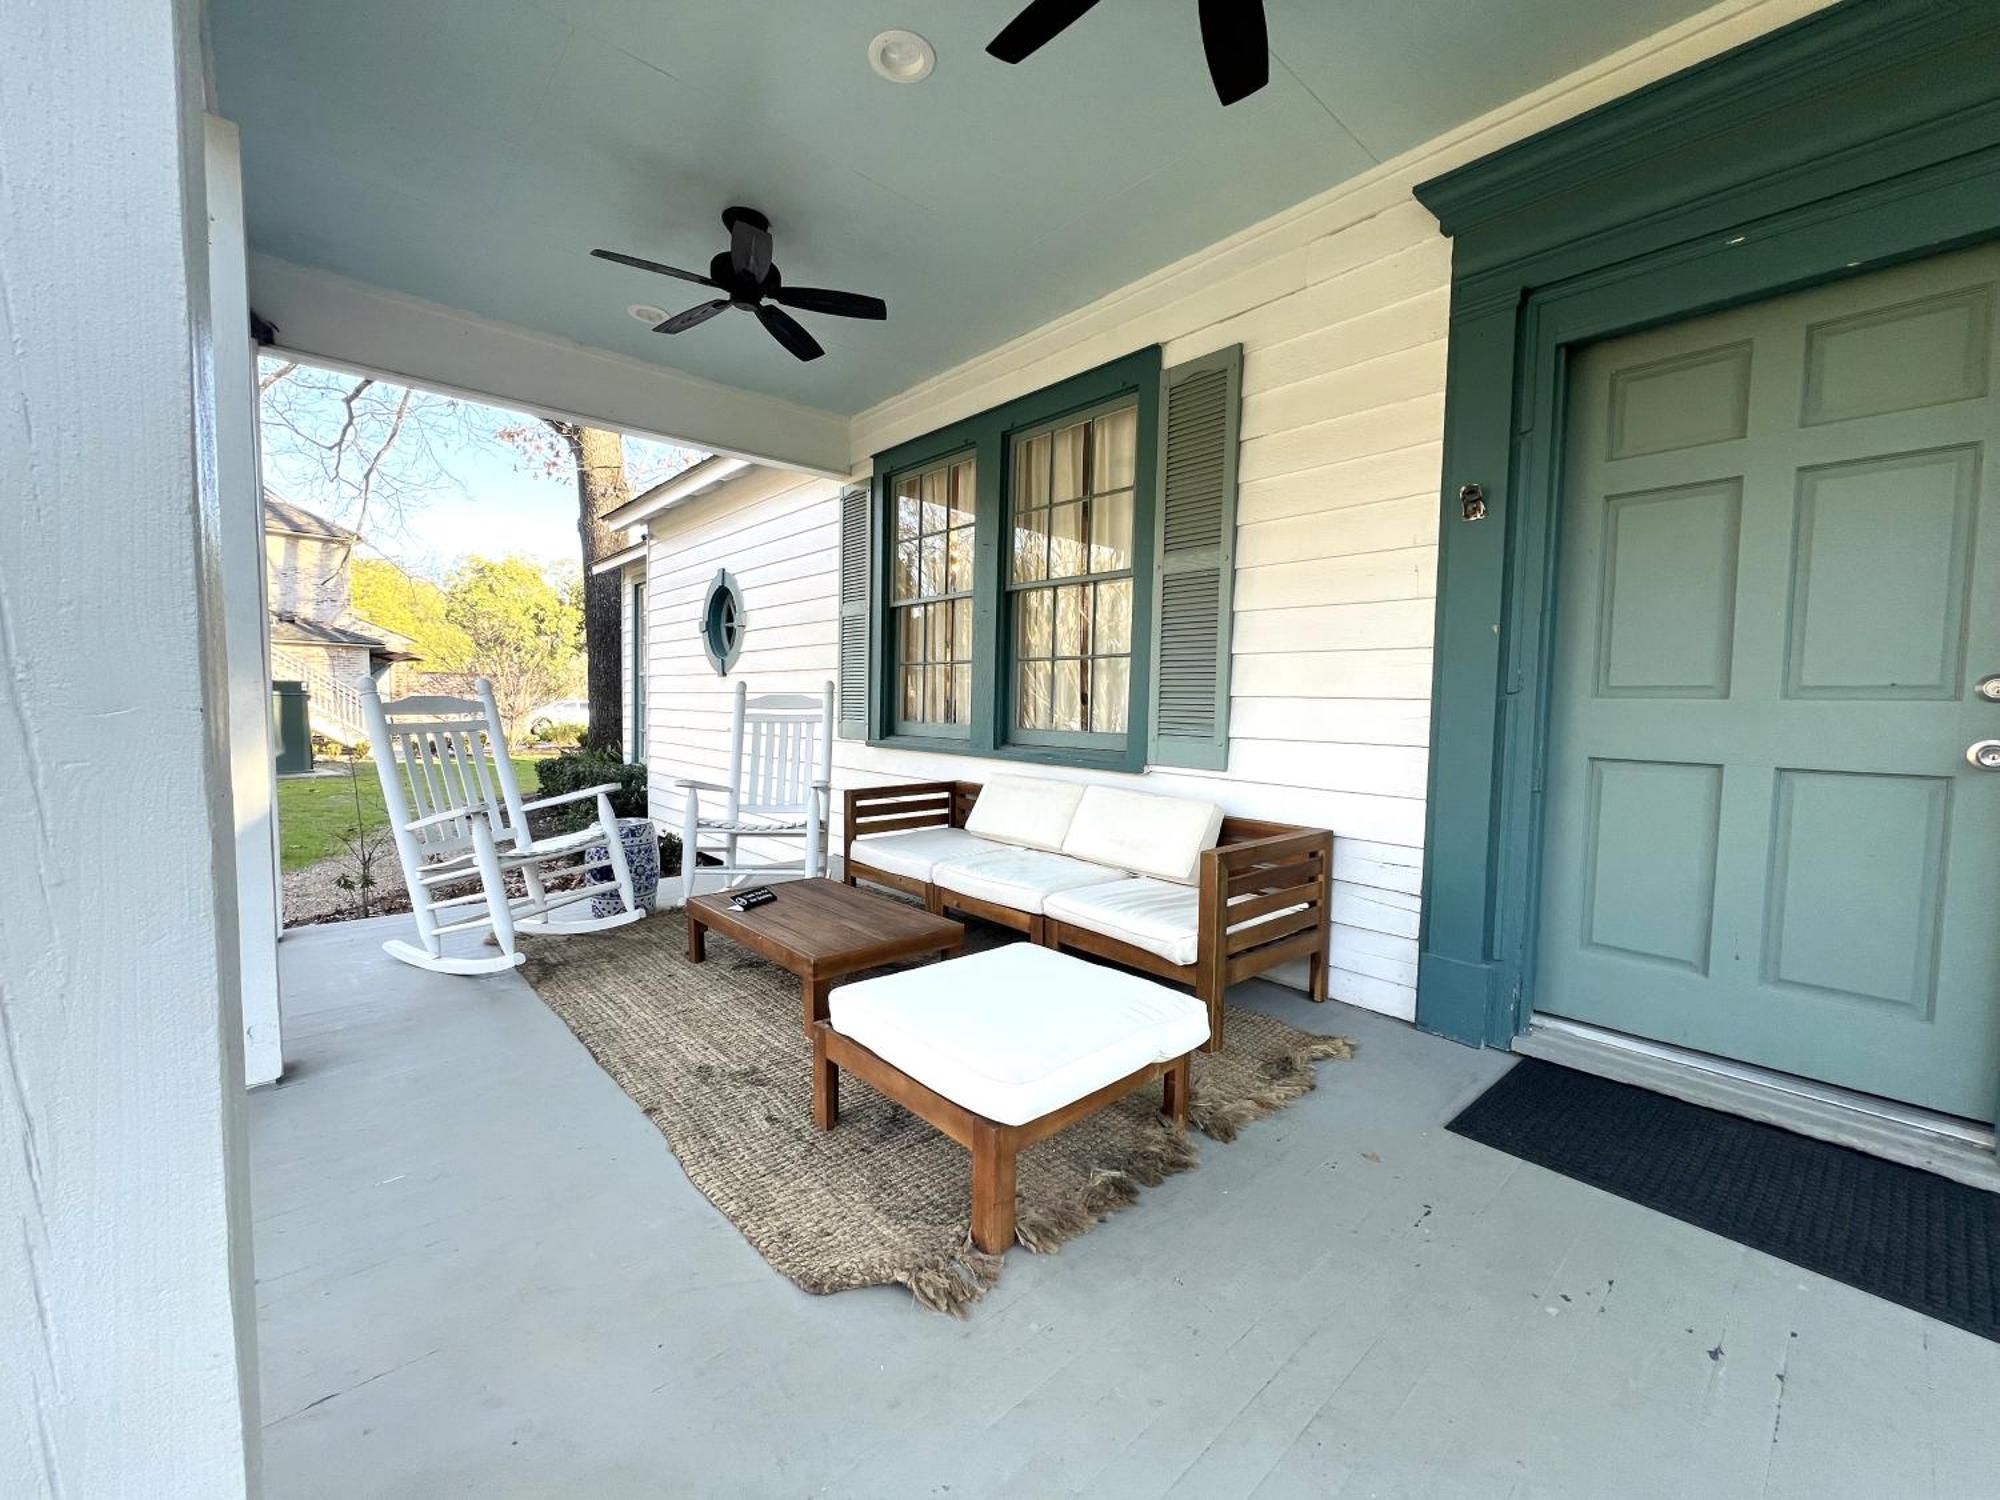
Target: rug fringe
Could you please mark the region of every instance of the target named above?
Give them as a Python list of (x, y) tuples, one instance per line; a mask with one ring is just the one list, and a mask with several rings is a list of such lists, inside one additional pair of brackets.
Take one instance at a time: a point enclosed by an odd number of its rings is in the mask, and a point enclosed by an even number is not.
[(1017, 1216), (1016, 1239), (1024, 1247), (1036, 1254), (1053, 1253), (1116, 1211), (1134, 1204), (1144, 1187), (1156, 1186), (1171, 1175), (1192, 1169), (1200, 1164), (1199, 1146), (1185, 1133), (1162, 1121), (1145, 1139), (1136, 1153), (1119, 1166), (1098, 1168), (1080, 1194), (1062, 1203), (1025, 1206)]
[(1203, 1092), (1198, 1086), (1191, 1093), (1189, 1123), (1213, 1139), (1226, 1143), (1236, 1140), (1243, 1126), (1281, 1109), (1318, 1086), (1314, 1064), (1326, 1060), (1351, 1060), (1355, 1050), (1351, 1039), (1339, 1036), (1325, 1036), (1313, 1040), (1266, 1064), (1264, 1070), (1269, 1082), (1264, 1088), (1221, 1105), (1204, 1105)]
[(971, 1305), (981, 1299), (998, 1282), (1004, 1258), (980, 1251), (968, 1241), (955, 1250), (933, 1262), (913, 1268), (897, 1278), (909, 1288), (916, 1302), (928, 1309), (963, 1319)]

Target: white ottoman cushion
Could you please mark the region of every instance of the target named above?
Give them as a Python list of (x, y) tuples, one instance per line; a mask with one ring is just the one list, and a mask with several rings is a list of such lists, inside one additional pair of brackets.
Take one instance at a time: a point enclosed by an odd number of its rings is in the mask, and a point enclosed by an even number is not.
[(966, 829), (979, 837), (1052, 852), (1060, 850), (1084, 789), (1080, 784), (1037, 778), (996, 776), (984, 783), (966, 820)]
[[(1051, 893), (1045, 904), (1045, 913), (1059, 922), (1124, 941), (1180, 966), (1194, 964), (1198, 951), (1199, 894), (1195, 888), (1168, 881), (1139, 877)], [(1253, 927), (1303, 909), (1300, 904), (1267, 914), (1246, 925)]]
[(1177, 1058), (1201, 1046), (1210, 1034), (1205, 1007), (1194, 998), (1160, 984), (1027, 943), (1018, 944), (838, 986), (829, 997), (830, 1025), (940, 1095), (987, 1119), (1009, 1125), (1026, 1124), (1152, 1064)]
[(936, 864), (943, 860), (972, 857), (984, 853), (1003, 852), (1006, 846), (976, 836), (960, 827), (938, 827), (862, 836), (853, 843), (854, 859), (899, 876), (929, 882)]
[(1120, 878), (1120, 872), (1061, 855), (1028, 849), (1006, 848), (997, 851), (942, 861), (934, 867), (931, 878), (939, 888), (1034, 914), (1042, 913), (1046, 897), (1053, 892)]
[(1198, 876), (1201, 853), (1215, 846), (1223, 819), (1222, 809), (1212, 802), (1144, 793), (1099, 785), (1086, 788), (1060, 848), (1064, 854), (1128, 872), (1192, 885)]

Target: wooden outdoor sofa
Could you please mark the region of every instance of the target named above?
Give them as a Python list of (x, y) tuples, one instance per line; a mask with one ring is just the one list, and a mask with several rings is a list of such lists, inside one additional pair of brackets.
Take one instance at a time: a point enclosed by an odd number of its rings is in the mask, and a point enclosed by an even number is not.
[[(1222, 1047), (1224, 997), (1230, 985), (1293, 960), (1306, 960), (1311, 999), (1327, 998), (1333, 836), (1328, 830), (1226, 816), (1181, 885), (1192, 888), (1193, 932), (1182, 929), (1165, 942), (1155, 933), (1112, 933), (1122, 922), (1100, 920), (1091, 910), (1088, 887), (1049, 896), (1047, 912), (993, 900), (922, 875), (922, 865), (900, 856), (889, 869), (891, 842), (877, 836), (966, 828), (982, 794), (981, 784), (958, 779), (850, 789), (844, 793), (843, 878), (847, 884), (866, 881), (917, 896), (931, 912), (955, 911), (1022, 932), (1034, 943), (1091, 956), (1188, 986), (1209, 1010), (1209, 1051)], [(1098, 890), (1185, 914), (1188, 905), (1168, 882), (1135, 878), (1131, 868), (1106, 863)], [(943, 859), (933, 872), (952, 878)], [(1146, 798), (1163, 804), (1184, 799)]]

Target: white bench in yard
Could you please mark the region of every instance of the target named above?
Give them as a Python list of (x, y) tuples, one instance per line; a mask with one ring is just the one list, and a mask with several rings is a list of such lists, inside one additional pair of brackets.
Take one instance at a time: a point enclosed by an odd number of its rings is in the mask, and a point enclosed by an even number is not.
[(1016, 944), (839, 986), (830, 993), (827, 1019), (813, 1026), (815, 1124), (825, 1130), (838, 1124), (840, 1071), (846, 1070), (939, 1129), (972, 1153), (972, 1238), (983, 1251), (1002, 1254), (1015, 1240), (1017, 1152), (1158, 1079), (1164, 1081), (1164, 1113), (1185, 1125), (1189, 1101), (1190, 1055), (1209, 1038), (1208, 1010), (1201, 1001), (1168, 986), (1028, 943)]

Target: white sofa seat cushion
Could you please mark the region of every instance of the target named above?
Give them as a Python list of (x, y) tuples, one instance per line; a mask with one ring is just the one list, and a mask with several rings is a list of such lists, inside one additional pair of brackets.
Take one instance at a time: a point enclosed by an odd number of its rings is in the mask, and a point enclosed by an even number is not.
[(852, 847), (854, 860), (902, 877), (929, 882), (934, 868), (940, 861), (973, 857), (981, 854), (1005, 851), (1006, 846), (976, 836), (961, 827), (936, 827), (857, 837)]
[(1120, 872), (1058, 854), (1023, 848), (1004, 848), (996, 851), (938, 862), (930, 878), (941, 889), (1034, 914), (1043, 913), (1045, 901), (1052, 893), (1120, 878)]
[(1197, 878), (1201, 854), (1217, 843), (1223, 818), (1220, 807), (1209, 801), (1136, 792), (1097, 784), (1085, 789), (1060, 848), (1066, 855), (1129, 872), (1192, 885)]
[[(1057, 892), (1047, 897), (1046, 914), (1060, 923), (1076, 926), (1131, 944), (1177, 965), (1194, 964), (1198, 950), (1199, 893), (1193, 888), (1164, 880), (1138, 877)], [(1299, 904), (1257, 918), (1251, 927), (1304, 909)]]
[(1175, 1059), (1201, 1046), (1210, 1035), (1205, 1007), (1193, 997), (1160, 984), (1027, 943), (1016, 944), (839, 986), (829, 996), (830, 1025), (937, 1093), (990, 1120), (1009, 1125), (1026, 1124), (1150, 1065)]
[(1080, 784), (1031, 777), (995, 776), (983, 784), (964, 826), (981, 838), (1053, 852), (1060, 851), (1084, 789)]

